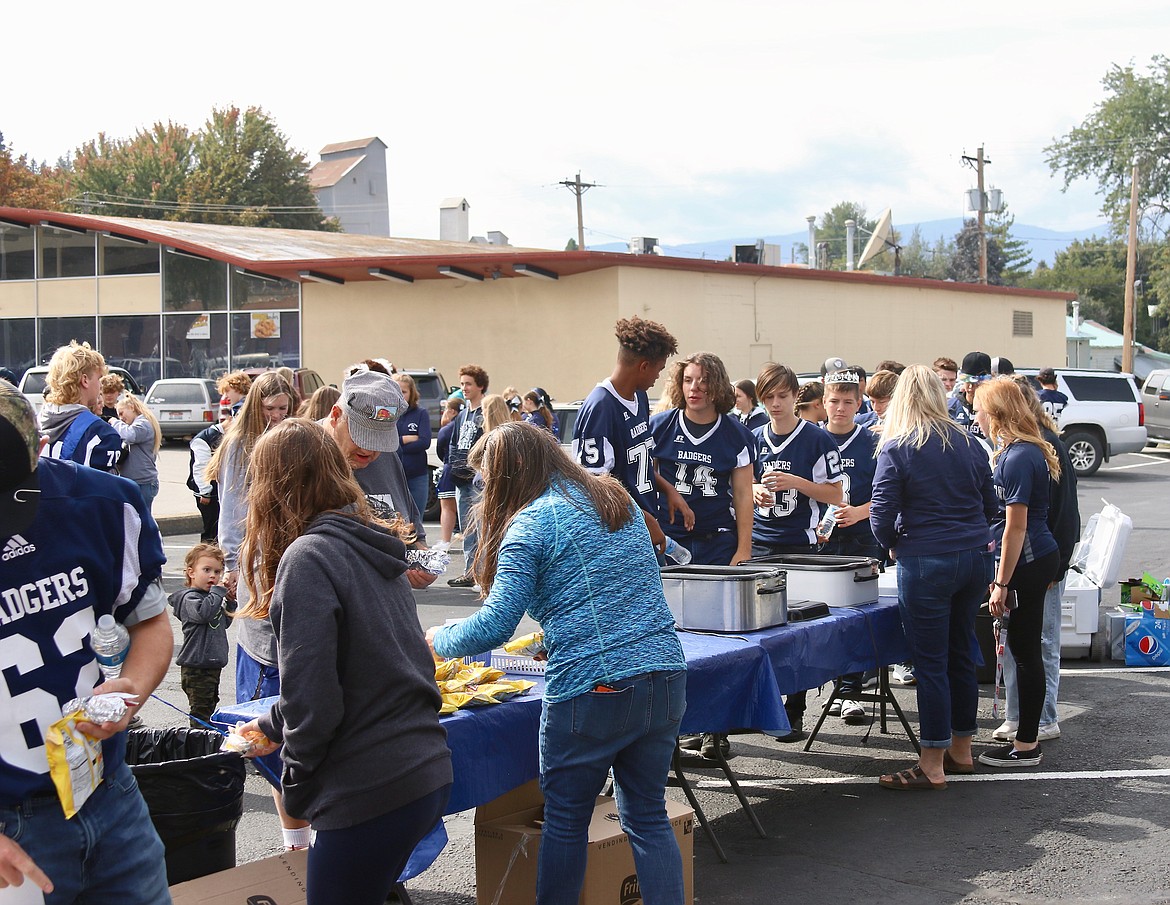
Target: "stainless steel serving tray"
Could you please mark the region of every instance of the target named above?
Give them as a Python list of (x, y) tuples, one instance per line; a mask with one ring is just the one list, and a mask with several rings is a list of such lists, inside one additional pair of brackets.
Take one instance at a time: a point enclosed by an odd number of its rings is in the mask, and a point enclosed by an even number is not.
[(751, 565), (730, 566), (687, 565), (664, 567), (661, 572), (665, 596), (679, 628), (719, 632), (747, 632), (787, 623), (787, 588), (785, 571), (774, 567)]
[(753, 558), (748, 564), (766, 568), (783, 568), (787, 573), (787, 583), (792, 599), (825, 601), (830, 607), (858, 606), (876, 602), (879, 596), (878, 579), (880, 568), (878, 560), (868, 557), (819, 554), (777, 554)]

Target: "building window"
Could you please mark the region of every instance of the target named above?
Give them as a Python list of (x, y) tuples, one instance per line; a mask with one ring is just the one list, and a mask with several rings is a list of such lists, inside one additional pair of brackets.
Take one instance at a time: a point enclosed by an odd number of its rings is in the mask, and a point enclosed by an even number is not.
[(32, 280), (35, 276), (35, 242), (33, 229), (4, 224), (0, 224), (0, 280)]
[(1029, 311), (1017, 311), (1013, 311), (1012, 326), (1012, 337), (1033, 337), (1033, 313)]
[(186, 313), (164, 315), (163, 322), (166, 341), (167, 356), (164, 363), (164, 377), (192, 377), (215, 379), (229, 370), (228, 347), (228, 315), (220, 313)]
[(95, 234), (91, 233), (78, 234), (70, 231), (60, 230), (50, 227), (40, 227), (40, 277), (46, 279), (76, 277), (93, 277), (96, 273), (96, 251)]
[(13, 383), (18, 382), (26, 369), (36, 365), (35, 354), (35, 318), (6, 318), (0, 320), (0, 368), (6, 368), (15, 379)]
[(300, 302), (300, 283), (288, 280), (252, 276), (233, 269), (231, 280), (231, 307), (232, 311), (264, 309), (298, 309)]
[(233, 369), (257, 367), (300, 367), (300, 355), (299, 313), (294, 311), (251, 311), (231, 315), (231, 361)]
[(159, 353), (160, 345), (160, 317), (156, 315), (108, 316), (99, 318), (100, 348), (108, 365), (121, 367), (130, 372), (144, 390), (162, 376), (162, 364)]
[(43, 363), (47, 363), (57, 348), (68, 345), (71, 340), (75, 340), (79, 343), (88, 342), (95, 349), (99, 348), (96, 330), (96, 318), (92, 316), (82, 316), (80, 317), (42, 317), (38, 319), (40, 356)]
[(227, 265), (223, 262), (189, 256), (167, 248), (163, 255), (163, 303), (165, 311), (223, 311), (227, 309), (228, 278)]
[(156, 243), (140, 243), (104, 235), (99, 238), (99, 274), (107, 275), (155, 274), (160, 272), (160, 246)]

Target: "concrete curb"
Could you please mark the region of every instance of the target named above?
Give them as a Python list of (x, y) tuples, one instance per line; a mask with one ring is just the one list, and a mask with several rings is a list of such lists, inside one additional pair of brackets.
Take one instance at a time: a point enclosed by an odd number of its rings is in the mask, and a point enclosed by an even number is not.
[(197, 514), (178, 516), (162, 516), (155, 518), (162, 536), (171, 536), (189, 534), (199, 534), (202, 530), (203, 523), (201, 517)]

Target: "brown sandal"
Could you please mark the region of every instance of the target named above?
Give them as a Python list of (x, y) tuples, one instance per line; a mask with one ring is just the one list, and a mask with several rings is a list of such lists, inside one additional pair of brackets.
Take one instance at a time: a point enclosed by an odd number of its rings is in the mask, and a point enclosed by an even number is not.
[(933, 782), (922, 772), (917, 764), (909, 769), (890, 774), (882, 775), (879, 779), (879, 785), (887, 789), (902, 791), (916, 791), (943, 790), (947, 788), (947, 782)]
[(976, 773), (974, 763), (965, 764), (954, 760), (948, 750), (944, 751), (943, 764), (944, 772), (948, 774), (957, 775), (967, 775)]

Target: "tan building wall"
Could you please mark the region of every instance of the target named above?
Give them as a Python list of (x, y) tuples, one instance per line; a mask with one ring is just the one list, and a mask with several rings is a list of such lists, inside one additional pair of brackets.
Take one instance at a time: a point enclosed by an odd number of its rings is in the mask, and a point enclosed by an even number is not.
[[(494, 392), (512, 384), (522, 391), (539, 383), (561, 402), (580, 399), (612, 370), (616, 352), (612, 326), (617, 318), (637, 315), (662, 322), (678, 338), (680, 355), (705, 349), (722, 357), (733, 379), (756, 375), (762, 362), (775, 359), (800, 371), (818, 371), (824, 359), (835, 354), (870, 369), (881, 359), (928, 363), (943, 354), (956, 359), (975, 349), (1006, 356), (1021, 366), (1064, 362), (1065, 303), (1060, 299), (894, 283), (704, 273), (641, 267), (618, 267), (549, 281), (516, 278), (470, 284), (453, 280), (419, 281), (409, 286), (367, 282), (336, 286), (308, 283), (303, 288), (303, 362), (334, 382), (344, 366), (359, 358), (379, 354), (406, 368), (436, 367), (453, 383), (460, 365), (472, 361), (487, 369)], [(1032, 337), (1012, 337), (1014, 311), (1032, 316)]]
[(97, 281), (95, 277), (43, 280), (37, 281), (37, 294), (38, 316), (43, 317), (56, 317), (94, 315), (96, 311)]
[(107, 276), (97, 281), (98, 309), (100, 314), (158, 314), (161, 306), (161, 276), (157, 274), (143, 274), (145, 275)]
[(36, 282), (29, 280), (27, 281), (0, 281), (0, 318), (33, 317), (36, 313)]

